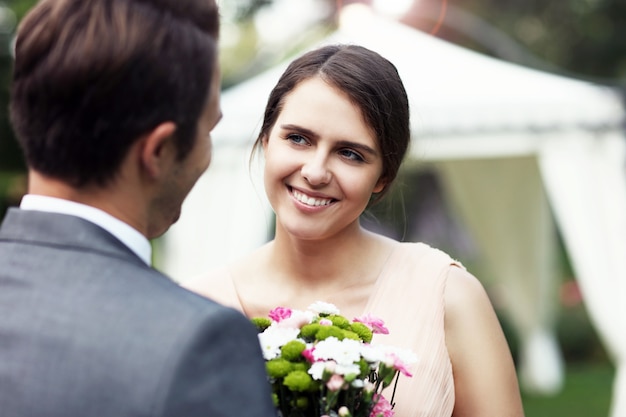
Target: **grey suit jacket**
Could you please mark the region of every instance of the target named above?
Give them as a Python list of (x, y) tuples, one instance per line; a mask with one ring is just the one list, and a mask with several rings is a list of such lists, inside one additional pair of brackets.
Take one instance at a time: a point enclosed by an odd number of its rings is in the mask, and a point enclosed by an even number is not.
[(250, 416), (267, 417), (276, 416), (255, 329), (243, 315), (185, 290), (160, 273), (149, 267), (115, 237), (94, 224), (73, 216), (15, 209), (10, 209), (0, 227), (0, 417), (31, 417), (222, 416), (227, 417)]

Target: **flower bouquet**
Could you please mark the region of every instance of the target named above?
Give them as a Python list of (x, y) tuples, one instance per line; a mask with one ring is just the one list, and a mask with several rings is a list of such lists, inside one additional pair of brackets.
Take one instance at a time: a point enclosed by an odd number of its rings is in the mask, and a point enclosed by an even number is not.
[(334, 305), (322, 302), (316, 302), (303, 311), (278, 307), (271, 311), (268, 317), (260, 317), (251, 319), (259, 330), (259, 338), (273, 392), (273, 399), (281, 417), (393, 417), (393, 393), (390, 402), (382, 395), (382, 391), (393, 383), (397, 384), (398, 373), (411, 377), (408, 366), (417, 359), (412, 352), (388, 346), (370, 344), (374, 333), (388, 333), (383, 321), (368, 315), (351, 321), (344, 317)]

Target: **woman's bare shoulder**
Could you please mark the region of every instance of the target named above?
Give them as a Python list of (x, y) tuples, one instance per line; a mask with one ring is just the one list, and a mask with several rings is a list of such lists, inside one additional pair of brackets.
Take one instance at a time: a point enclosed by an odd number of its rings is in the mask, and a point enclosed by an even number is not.
[(465, 349), (465, 344), (476, 337), (490, 338), (501, 332), (496, 314), (490, 299), (483, 285), (474, 275), (462, 268), (451, 266), (447, 278), (444, 298), (445, 308), (445, 317), (446, 337), (451, 354), (457, 349)]
[(515, 369), (508, 345), (491, 302), (485, 289), (479, 280), (464, 269), (452, 266), (450, 269), (446, 285), (445, 298), (445, 321), (446, 343), (452, 364), (454, 373), (456, 402), (454, 416), (494, 416), (521, 417), (523, 413)]
[(449, 269), (446, 282), (445, 293), (446, 314), (454, 317), (457, 313), (463, 315), (468, 310), (473, 310), (479, 308), (492, 308), (491, 304), (484, 287), (480, 281), (472, 274), (463, 268), (452, 265)]

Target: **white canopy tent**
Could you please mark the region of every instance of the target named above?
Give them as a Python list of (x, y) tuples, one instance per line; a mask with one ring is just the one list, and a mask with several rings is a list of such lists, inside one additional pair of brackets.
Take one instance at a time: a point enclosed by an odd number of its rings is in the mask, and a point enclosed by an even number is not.
[[(626, 417), (626, 302), (626, 263), (622, 261), (626, 251), (626, 155), (624, 131), (625, 112), (619, 95), (609, 88), (513, 65), (469, 51), (374, 15), (360, 5), (345, 8), (338, 31), (322, 43), (356, 43), (377, 51), (397, 65), (410, 97), (413, 142), (406, 166), (432, 165), (442, 177), (448, 197), (481, 249), (493, 275), (501, 281), (504, 301), (521, 341), (520, 374), (525, 389), (548, 393), (558, 390), (562, 382), (562, 361), (553, 331), (557, 274), (555, 270), (556, 226), (560, 229), (591, 317), (617, 368), (611, 416)], [(223, 120), (214, 131), (214, 160), (208, 172), (199, 181), (183, 207), (183, 218), (165, 235), (161, 268), (180, 281), (224, 264), (266, 241), (272, 222), (272, 213), (265, 199), (258, 166), (248, 167), (249, 148), (255, 139), (269, 92), (286, 66), (286, 62), (225, 92), (222, 98)]]

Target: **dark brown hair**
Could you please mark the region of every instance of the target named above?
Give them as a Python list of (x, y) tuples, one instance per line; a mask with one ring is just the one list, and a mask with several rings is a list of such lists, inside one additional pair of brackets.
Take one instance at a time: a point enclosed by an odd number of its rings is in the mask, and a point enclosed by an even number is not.
[(286, 96), (302, 81), (317, 76), (348, 96), (351, 101), (360, 109), (365, 120), (377, 138), (382, 153), (383, 163), (382, 178), (388, 183), (383, 191), (374, 197), (373, 203), (380, 200), (395, 178), (408, 147), (410, 139), (409, 106), (406, 92), (395, 66), (389, 61), (377, 53), (366, 48), (356, 45), (329, 45), (306, 53), (292, 62), (285, 71), (270, 94), (264, 114), (264, 118), (259, 135), (254, 145), (257, 150), (263, 140), (268, 137), (282, 109)]
[(216, 64), (219, 21), (217, 6), (214, 0), (42, 0), (29, 13), (21, 23), (17, 36), (10, 108), (12, 124), (30, 167), (46, 175), (60, 179), (76, 186), (106, 183), (114, 177), (122, 160), (135, 140), (164, 121), (175, 122), (179, 159), (184, 158), (194, 145), (197, 122), (207, 99), (213, 70)]

